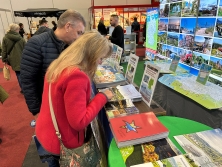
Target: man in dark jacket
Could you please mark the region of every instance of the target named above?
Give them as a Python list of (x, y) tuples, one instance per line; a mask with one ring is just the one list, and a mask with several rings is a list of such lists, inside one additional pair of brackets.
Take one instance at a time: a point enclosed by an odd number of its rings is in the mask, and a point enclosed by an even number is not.
[(134, 21), (131, 26), (132, 28), (132, 32), (135, 32), (136, 34), (136, 44), (138, 44), (138, 33), (139, 35), (138, 31), (140, 31), (140, 26), (139, 22), (138, 22), (136, 17), (135, 16)]
[(47, 32), (43, 33), (39, 35), (36, 35), (29, 39), (23, 51), (21, 63), (21, 69), (20, 73), (23, 92), (30, 112), (37, 118), (38, 112), (39, 114), (42, 99), (43, 83), (45, 74), (48, 67), (51, 62), (56, 59), (65, 48), (73, 42), (81, 35), (84, 33), (85, 29), (86, 23), (83, 17), (79, 12), (72, 10), (66, 10), (60, 17), (58, 21), (58, 26), (55, 31), (51, 30)]
[(102, 17), (99, 22), (98, 27), (98, 31), (99, 31), (101, 35), (107, 35), (107, 30), (104, 24), (104, 18)]
[(119, 19), (118, 15), (111, 15), (110, 22), (111, 26), (115, 27), (113, 31), (111, 36), (106, 36), (107, 39), (111, 40), (111, 42), (119, 46), (124, 49), (124, 33), (123, 29), (119, 24)]
[(43, 19), (39, 21), (39, 26), (38, 30), (34, 33), (34, 35), (38, 35), (44, 32), (47, 32), (51, 30), (49, 27), (48, 29), (49, 25), (48, 27), (48, 22), (44, 17)]

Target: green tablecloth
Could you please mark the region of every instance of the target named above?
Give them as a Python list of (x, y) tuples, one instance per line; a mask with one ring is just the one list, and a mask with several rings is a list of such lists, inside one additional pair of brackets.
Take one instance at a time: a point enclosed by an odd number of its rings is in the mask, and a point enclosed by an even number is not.
[[(213, 129), (212, 128), (203, 124), (190, 120), (182, 118), (175, 117), (169, 116), (161, 116), (157, 118), (169, 129), (169, 137), (171, 140), (182, 153), (186, 153), (185, 152), (179, 145), (173, 137), (173, 136), (197, 132), (207, 130)], [(123, 160), (119, 150), (114, 139), (112, 139), (112, 141), (110, 145), (108, 156), (108, 163), (109, 167), (125, 167), (125, 164)]]

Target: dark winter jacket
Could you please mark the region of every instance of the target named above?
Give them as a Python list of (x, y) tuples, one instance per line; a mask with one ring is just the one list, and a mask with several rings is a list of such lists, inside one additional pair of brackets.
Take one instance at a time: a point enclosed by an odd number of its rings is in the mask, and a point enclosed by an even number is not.
[(51, 62), (56, 59), (65, 48), (67, 45), (60, 40), (56, 37), (53, 30), (51, 30), (51, 31), (43, 33), (39, 35), (34, 36), (30, 38), (25, 47), (22, 56), (21, 65), (20, 78), (21, 76), (22, 89), (29, 109), (32, 114), (35, 115), (39, 113), (42, 99), (43, 86), (44, 78), (46, 71)]
[(100, 22), (98, 25), (98, 31), (99, 31), (101, 35), (107, 35), (107, 30), (104, 24)]
[(9, 63), (14, 71), (20, 71), (20, 65), (22, 53), (24, 47), (26, 42), (25, 41), (20, 35), (19, 33), (13, 31), (9, 31), (3, 38), (2, 45), (2, 61), (6, 63)]
[(141, 30), (140, 29), (140, 25), (138, 21), (134, 21), (131, 26), (132, 28), (132, 32), (137, 31)]
[(43, 26), (39, 27), (38, 29), (34, 34), (34, 35), (38, 35), (42, 33), (50, 31), (51, 29), (47, 27)]

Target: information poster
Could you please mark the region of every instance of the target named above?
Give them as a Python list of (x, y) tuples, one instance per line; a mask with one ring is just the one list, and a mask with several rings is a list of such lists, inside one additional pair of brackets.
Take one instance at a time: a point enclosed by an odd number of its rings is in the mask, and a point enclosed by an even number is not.
[(126, 80), (128, 84), (133, 84), (134, 79), (137, 66), (138, 65), (139, 57), (134, 54), (130, 54), (129, 60), (128, 63), (125, 78), (126, 76)]
[[(190, 73), (197, 75), (201, 67), (201, 64), (207, 64), (212, 66), (211, 75), (211, 79), (208, 80), (217, 84), (218, 80), (222, 81), (222, 0), (161, 0), (159, 10), (159, 17), (157, 47), (157, 59), (163, 59), (163, 57), (170, 59), (175, 55), (180, 56), (180, 65), (185, 66), (191, 67)], [(222, 86), (220, 81), (218, 85)]]
[(149, 62), (147, 62), (143, 76), (139, 92), (141, 93), (143, 101), (150, 107), (152, 100), (152, 99), (156, 85), (160, 71), (160, 67), (156, 66), (153, 64)]
[(157, 43), (158, 27), (158, 9), (149, 9), (147, 12), (147, 19), (146, 36), (146, 46), (148, 49), (157, 50)]

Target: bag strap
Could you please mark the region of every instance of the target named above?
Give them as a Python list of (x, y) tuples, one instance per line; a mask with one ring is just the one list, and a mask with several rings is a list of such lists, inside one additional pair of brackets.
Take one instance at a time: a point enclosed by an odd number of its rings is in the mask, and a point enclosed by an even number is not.
[(12, 46), (9, 51), (8, 55), (10, 55), (10, 54), (14, 47), (17, 42), (18, 41), (14, 42)]
[(48, 94), (49, 102), (50, 112), (52, 120), (56, 133), (56, 134), (60, 141), (61, 141), (61, 134), (60, 134), (58, 126), (55, 115), (52, 103), (51, 94), (51, 82), (49, 85), (49, 90)]

